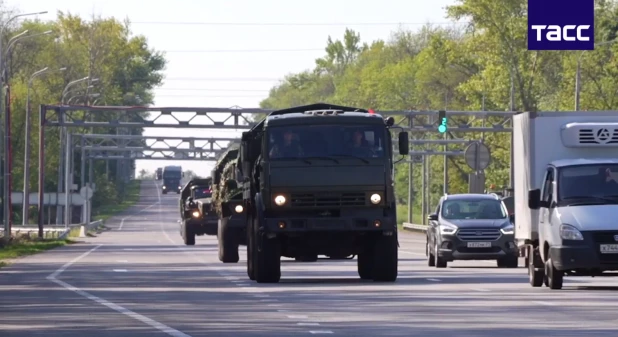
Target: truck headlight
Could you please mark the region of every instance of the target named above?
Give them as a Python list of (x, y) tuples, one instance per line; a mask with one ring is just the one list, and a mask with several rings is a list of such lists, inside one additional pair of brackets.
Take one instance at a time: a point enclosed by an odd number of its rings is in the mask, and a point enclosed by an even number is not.
[(166, 189), (166, 186), (165, 185), (161, 188)]
[(579, 230), (572, 226), (567, 224), (562, 224), (559, 229), (560, 235), (560, 237), (564, 240), (583, 240), (583, 236), (581, 232)]
[(285, 204), (286, 200), (286, 199), (283, 195), (279, 195), (274, 198), (275, 205), (281, 206)]
[(200, 215), (201, 214), (197, 211), (194, 211), (192, 214), (192, 215), (194, 218), (198, 218)]
[(509, 225), (505, 227), (500, 229), (501, 232), (506, 235), (510, 235), (514, 234), (514, 227), (513, 225)]
[(456, 226), (448, 224), (442, 224), (439, 226), (440, 230), (440, 234), (444, 234), (448, 235), (453, 234), (457, 231), (458, 228)]
[(238, 213), (242, 213), (243, 211), (243, 207), (242, 205), (238, 205), (235, 207), (235, 211)]
[(375, 193), (371, 195), (370, 198), (371, 203), (373, 203), (375, 205), (379, 204), (381, 201), (381, 196), (379, 194)]

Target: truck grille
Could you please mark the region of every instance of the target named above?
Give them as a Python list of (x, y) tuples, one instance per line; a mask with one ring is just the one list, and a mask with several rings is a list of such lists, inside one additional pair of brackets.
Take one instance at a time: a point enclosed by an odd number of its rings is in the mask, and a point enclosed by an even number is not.
[(460, 229), (457, 234), (458, 238), (463, 241), (494, 241), (498, 239), (501, 235), (500, 230), (498, 229), (481, 228), (477, 229)]
[(362, 193), (347, 192), (343, 193), (337, 192), (331, 193), (297, 193), (291, 194), (291, 207), (334, 207), (357, 206), (366, 206), (366, 194), (361, 192)]

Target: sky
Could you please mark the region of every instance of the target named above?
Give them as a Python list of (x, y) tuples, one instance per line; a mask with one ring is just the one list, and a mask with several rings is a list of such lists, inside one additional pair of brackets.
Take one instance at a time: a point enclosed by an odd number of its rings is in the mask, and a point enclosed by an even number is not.
[[(165, 52), (168, 62), (163, 85), (156, 89), (154, 107), (227, 107), (258, 108), (261, 100), (268, 96), (268, 91), (286, 75), (313, 68), (316, 59), (324, 56), (327, 38), (340, 39), (347, 27), (359, 32), (363, 43), (379, 39), (388, 40), (392, 32), (400, 28), (417, 29), (426, 23), (447, 24), (445, 7), (454, 4), (456, 0), (383, 0), (379, 1), (363, 0), (177, 0), (171, 1), (113, 0), (7, 0), (6, 5), (23, 13), (29, 12), (48, 11), (41, 19), (54, 19), (58, 11), (89, 17), (96, 15), (130, 20), (133, 34), (146, 36), (150, 47)], [(242, 130), (184, 129), (148, 128), (143, 135), (156, 136), (203, 137), (239, 137)], [(182, 165), (184, 170), (191, 170), (202, 176), (209, 175), (214, 162), (198, 161), (178, 161), (138, 160), (136, 166), (138, 172), (142, 169), (152, 172), (165, 165)], [(215, 120), (227, 117), (222, 115)]]

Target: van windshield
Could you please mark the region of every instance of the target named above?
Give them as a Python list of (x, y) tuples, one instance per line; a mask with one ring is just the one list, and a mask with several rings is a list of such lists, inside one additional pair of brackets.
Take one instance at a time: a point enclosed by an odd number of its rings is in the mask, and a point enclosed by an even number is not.
[(596, 164), (594, 165), (582, 165), (559, 168), (558, 173), (558, 200), (570, 199), (582, 197), (618, 197), (618, 164)]

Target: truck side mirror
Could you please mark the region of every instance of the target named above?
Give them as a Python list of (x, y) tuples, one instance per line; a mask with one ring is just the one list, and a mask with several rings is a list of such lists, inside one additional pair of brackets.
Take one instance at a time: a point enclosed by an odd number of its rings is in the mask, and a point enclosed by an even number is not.
[(410, 150), (409, 149), (409, 136), (408, 132), (404, 131), (401, 131), (398, 135), (398, 139), (399, 153), (402, 155), (408, 155)]
[(249, 153), (247, 143), (243, 142), (240, 147), (241, 161), (247, 161), (249, 157)]
[(536, 210), (540, 208), (540, 189), (533, 189), (528, 192), (528, 207), (531, 209)]
[(429, 214), (427, 218), (428, 220), (433, 221), (437, 221), (438, 219), (438, 215), (435, 213), (431, 214)]

